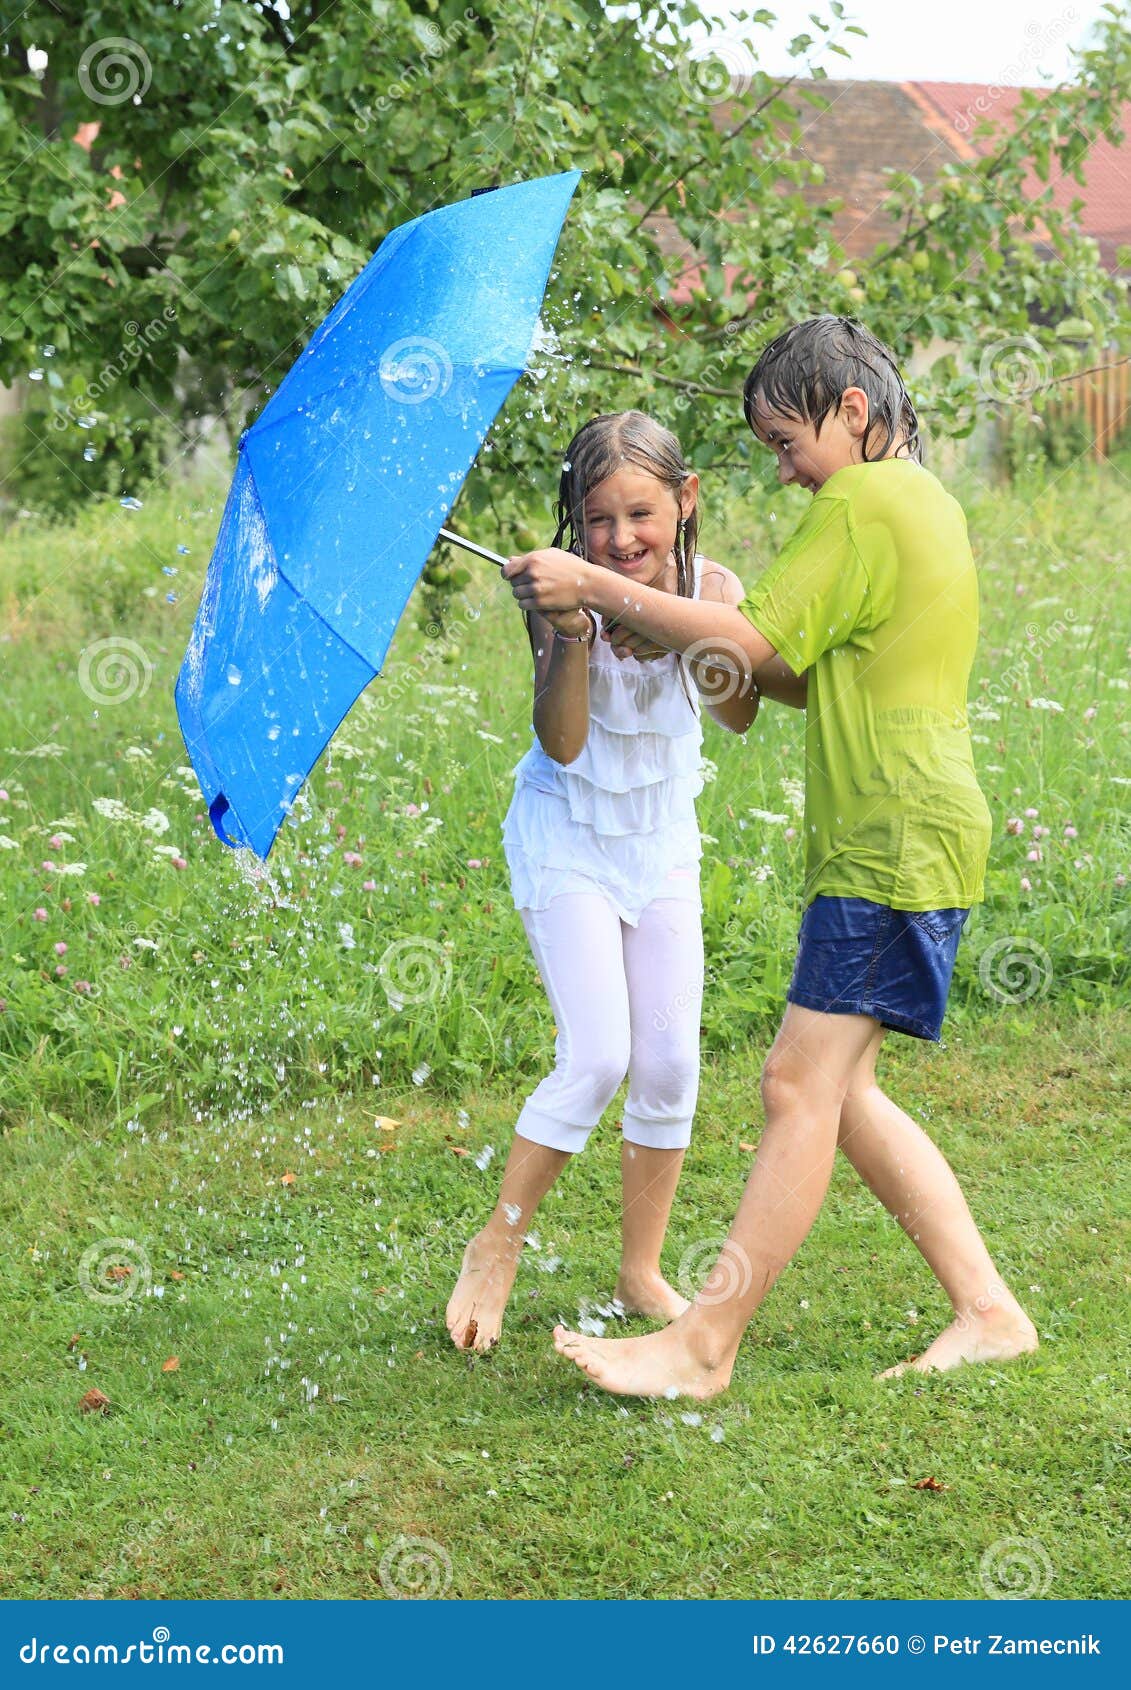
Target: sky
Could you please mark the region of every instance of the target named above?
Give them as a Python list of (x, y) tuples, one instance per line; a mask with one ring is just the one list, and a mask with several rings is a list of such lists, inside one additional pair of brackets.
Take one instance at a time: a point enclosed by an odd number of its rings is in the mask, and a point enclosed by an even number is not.
[[(822, 61), (830, 76), (888, 80), (962, 81), (1004, 85), (1038, 85), (1070, 76), (1069, 48), (1082, 44), (1102, 10), (1101, 0), (935, 0), (845, 0), (845, 20), (864, 27), (868, 37), (844, 36), (852, 60), (828, 53)], [(759, 46), (759, 67), (775, 74), (797, 67), (785, 50), (788, 41), (803, 31), (814, 33), (807, 19), (810, 11), (828, 17), (827, 0), (759, 0), (781, 20), (774, 29), (753, 31)], [(723, 0), (703, 0), (705, 10), (718, 15), (720, 36), (742, 36), (727, 20), (742, 7)]]

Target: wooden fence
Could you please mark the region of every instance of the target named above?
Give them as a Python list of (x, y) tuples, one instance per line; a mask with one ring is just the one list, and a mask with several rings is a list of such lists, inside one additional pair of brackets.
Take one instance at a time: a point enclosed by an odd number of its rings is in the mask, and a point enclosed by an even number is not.
[(1106, 459), (1119, 436), (1131, 430), (1131, 357), (1082, 373), (1058, 384), (1056, 407), (1069, 414), (1082, 415), (1093, 438), (1093, 454), (1096, 459)]

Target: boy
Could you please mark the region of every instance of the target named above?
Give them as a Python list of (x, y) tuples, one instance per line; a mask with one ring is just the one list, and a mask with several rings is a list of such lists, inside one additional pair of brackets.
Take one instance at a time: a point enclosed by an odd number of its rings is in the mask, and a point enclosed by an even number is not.
[(952, 1301), (955, 1319), (910, 1366), (925, 1371), (1011, 1357), (1036, 1348), (1036, 1329), (1001, 1282), (946, 1159), (877, 1084), (873, 1065), (887, 1028), (937, 1041), (962, 924), (981, 892), (991, 821), (974, 775), (965, 696), (977, 635), (977, 584), (961, 508), (920, 464), (917, 417), (890, 351), (849, 319), (825, 316), (796, 325), (765, 349), (745, 385), (744, 412), (758, 439), (778, 454), (780, 480), (808, 488), (814, 504), (780, 556), (738, 606), (712, 605), (636, 589), (568, 554), (547, 550), (511, 560), (506, 572), (520, 603), (562, 611), (587, 603), (636, 637), (738, 669), (744, 681), (806, 709), (806, 906), (785, 1016), (762, 1073), (765, 1130), (727, 1242), (696, 1302), (660, 1333), (624, 1340), (597, 1340), (555, 1328), (555, 1345), (606, 1390), (627, 1395), (709, 1398), (727, 1387), (744, 1327), (811, 1228), (826, 1191), (837, 1146), (914, 1240)]

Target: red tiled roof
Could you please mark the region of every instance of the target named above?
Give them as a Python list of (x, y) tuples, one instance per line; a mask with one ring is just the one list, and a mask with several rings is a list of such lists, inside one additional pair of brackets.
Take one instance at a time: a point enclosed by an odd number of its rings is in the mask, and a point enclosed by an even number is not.
[[(797, 153), (823, 168), (824, 182), (802, 190), (810, 205), (836, 198), (844, 202), (833, 218), (833, 232), (849, 263), (869, 255), (879, 240), (893, 238), (898, 232), (881, 208), (889, 192), (889, 169), (908, 171), (930, 184), (945, 165), (973, 161), (994, 147), (994, 137), (974, 134), (983, 119), (1007, 128), (1013, 120), (1022, 90), (967, 83), (852, 81), (827, 80), (818, 85), (827, 106), (820, 110), (793, 95), (800, 131)], [(1131, 242), (1131, 101), (1124, 109), (1124, 126), (1130, 138), (1120, 147), (1101, 137), (1093, 145), (1084, 163), (1085, 187), (1053, 168), (1049, 185), (1030, 172), (1024, 191), (1035, 198), (1051, 185), (1055, 205), (1066, 210), (1076, 198), (1084, 203), (1079, 226), (1100, 243), (1102, 260), (1109, 269), (1118, 268), (1117, 248)], [(671, 304), (685, 305), (702, 274), (698, 256), (682, 242), (670, 219), (658, 215), (649, 220), (669, 258), (683, 260), (683, 269), (671, 291)], [(743, 106), (728, 102), (714, 108), (715, 123), (724, 130), (742, 117)], [(733, 267), (726, 268), (728, 290), (736, 279)]]
[[(1117, 251), (1120, 245), (1131, 245), (1131, 100), (1123, 105), (1120, 125), (1126, 139), (1119, 146), (1102, 135), (1092, 142), (1083, 165), (1084, 185), (1064, 173), (1053, 163), (1047, 184), (1032, 172), (1025, 182), (1025, 193), (1035, 197), (1051, 186), (1053, 203), (1064, 211), (1077, 199), (1084, 202), (1078, 226), (1099, 242), (1104, 266), (1118, 268)], [(993, 149), (995, 136), (975, 133), (983, 121), (999, 129), (1012, 127), (1023, 90), (967, 83), (919, 82), (905, 85), (912, 94), (918, 93), (937, 115), (936, 133), (945, 134), (956, 150), (964, 146), (984, 155)]]

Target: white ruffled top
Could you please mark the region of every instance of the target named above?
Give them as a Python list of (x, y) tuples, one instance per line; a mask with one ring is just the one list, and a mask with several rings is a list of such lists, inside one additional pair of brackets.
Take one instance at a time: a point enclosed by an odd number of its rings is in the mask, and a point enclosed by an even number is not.
[[(611, 898), (623, 919), (635, 925), (643, 908), (661, 893), (674, 895), (665, 883), (672, 868), (694, 869), (702, 853), (694, 800), (703, 787), (699, 694), (675, 655), (649, 662), (616, 658), (610, 644), (596, 638), (589, 662), (589, 732), (578, 759), (564, 766), (548, 756), (537, 739), (515, 768), (515, 793), (502, 829), (516, 907), (541, 909), (562, 890), (592, 889), (593, 881)], [(685, 895), (698, 900), (698, 870), (684, 880)], [(699, 597), (701, 557), (694, 559), (693, 597)]]

